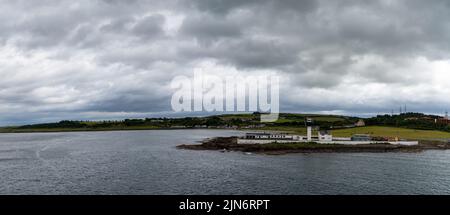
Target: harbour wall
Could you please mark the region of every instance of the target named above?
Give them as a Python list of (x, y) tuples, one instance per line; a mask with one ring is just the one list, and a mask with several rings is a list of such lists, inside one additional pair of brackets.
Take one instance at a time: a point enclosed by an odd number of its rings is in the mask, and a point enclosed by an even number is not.
[[(388, 141), (390, 142), (382, 141), (313, 141), (319, 144), (331, 144), (352, 145), (360, 145), (375, 144), (379, 144), (388, 143), (394, 145), (399, 145), (412, 146), (417, 145), (420, 143), (417, 141)], [(285, 140), (263, 139), (243, 139), (239, 138), (237, 141), (238, 144), (260, 144), (281, 143), (295, 143), (306, 142), (308, 141), (300, 140)]]

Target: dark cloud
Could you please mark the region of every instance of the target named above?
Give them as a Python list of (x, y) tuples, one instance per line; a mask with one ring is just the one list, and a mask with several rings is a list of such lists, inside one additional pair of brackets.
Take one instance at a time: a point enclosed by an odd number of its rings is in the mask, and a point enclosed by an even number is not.
[(226, 18), (219, 18), (211, 16), (199, 16), (197, 17), (187, 17), (184, 21), (182, 26), (180, 30), (180, 33), (188, 37), (194, 38), (201, 42), (206, 42), (218, 40), (222, 38), (226, 38), (241, 37), (241, 28), (237, 22), (233, 22), (225, 19)]
[(217, 14), (222, 15), (226, 14), (235, 9), (250, 6), (252, 6), (258, 3), (260, 1), (256, 0), (243, 1), (237, 0), (196, 0), (191, 2), (193, 6), (197, 8), (201, 11), (207, 11), (213, 14)]
[(281, 13), (290, 12), (298, 13), (305, 12), (315, 9), (317, 6), (317, 1), (313, 0), (249, 0), (245, 1), (237, 0), (193, 0), (193, 5), (201, 11), (207, 11), (213, 14), (220, 15), (226, 15), (234, 10), (245, 9), (264, 9), (278, 13), (273, 15), (279, 16)]
[(203, 45), (201, 44), (186, 48), (180, 49), (182, 55), (192, 58), (213, 58), (224, 64), (229, 64), (241, 68), (275, 68), (281, 66), (289, 65), (296, 62), (296, 50), (294, 50), (287, 44), (277, 41), (264, 41), (254, 40), (238, 39), (236, 40), (224, 40), (208, 45)]
[(163, 25), (165, 21), (165, 19), (163, 15), (161, 15), (157, 14), (157, 15), (146, 16), (140, 20), (132, 27), (132, 31), (134, 34), (146, 39), (151, 39), (155, 37), (164, 35)]

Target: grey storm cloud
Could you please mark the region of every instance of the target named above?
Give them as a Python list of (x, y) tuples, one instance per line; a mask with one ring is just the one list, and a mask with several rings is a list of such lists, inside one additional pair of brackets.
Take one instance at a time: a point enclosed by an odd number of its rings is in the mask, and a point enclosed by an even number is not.
[(435, 113), (443, 112), (450, 104), (447, 98), (450, 92), (448, 81), (450, 77), (450, 3), (445, 0), (424, 1), (420, 0), (339, 0), (335, 1), (315, 0), (139, 0), (128, 1), (114, 0), (90, 0), (72, 1), (64, 0), (24, 1), (0, 0), (0, 95), (0, 124), (12, 124), (76, 118), (89, 119), (151, 116), (170, 112), (171, 80), (178, 75), (192, 76), (193, 70), (209, 64), (224, 76), (228, 70), (248, 74), (275, 72), (281, 77), (281, 110), (364, 115), (389, 112), (406, 103), (412, 110)]

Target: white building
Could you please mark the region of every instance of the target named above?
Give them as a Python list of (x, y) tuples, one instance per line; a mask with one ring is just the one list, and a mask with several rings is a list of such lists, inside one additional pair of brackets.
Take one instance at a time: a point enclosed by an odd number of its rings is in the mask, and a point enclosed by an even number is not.
[(318, 134), (318, 140), (321, 141), (333, 141), (333, 137), (329, 131), (319, 131)]

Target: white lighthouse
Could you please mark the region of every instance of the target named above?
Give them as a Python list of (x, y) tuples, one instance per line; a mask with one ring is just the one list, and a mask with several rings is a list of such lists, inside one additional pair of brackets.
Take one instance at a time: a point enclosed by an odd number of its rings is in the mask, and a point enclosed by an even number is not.
[(311, 126), (307, 126), (307, 138), (308, 142), (312, 141), (312, 127)]
[(305, 122), (307, 129), (307, 141), (310, 142), (312, 141), (312, 126), (313, 122), (311, 118), (306, 118)]

